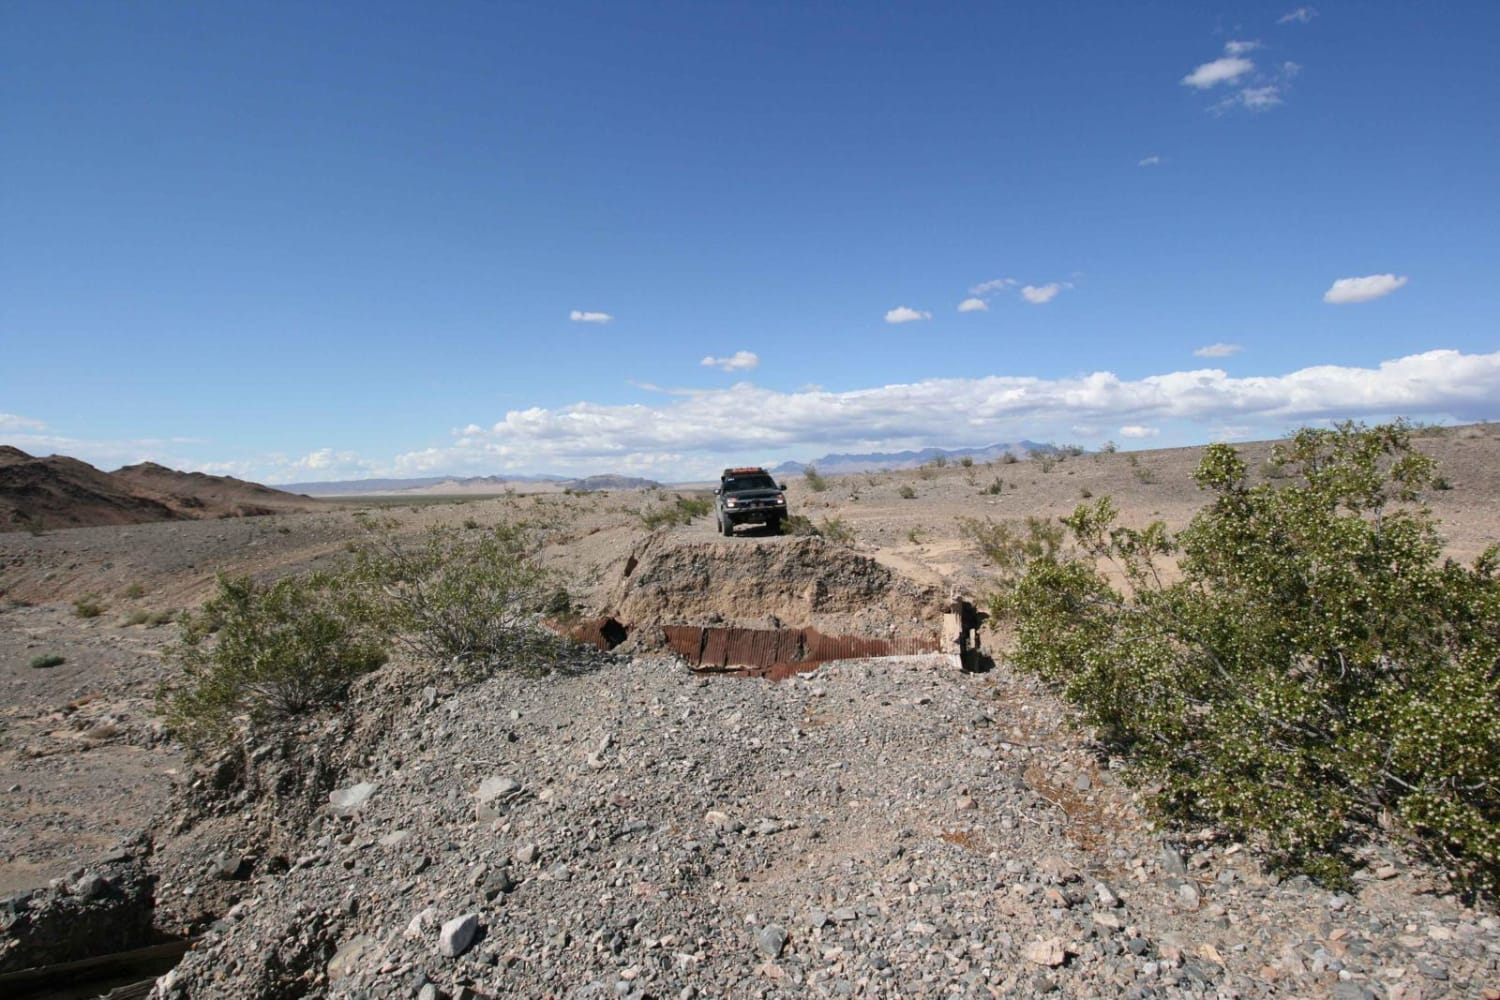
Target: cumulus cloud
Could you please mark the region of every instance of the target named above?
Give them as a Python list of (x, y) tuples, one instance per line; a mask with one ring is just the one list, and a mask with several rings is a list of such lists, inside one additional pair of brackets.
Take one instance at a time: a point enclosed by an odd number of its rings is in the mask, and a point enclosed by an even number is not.
[(1232, 82), (1254, 70), (1254, 63), (1250, 60), (1239, 56), (1227, 55), (1214, 61), (1202, 64), (1181, 80), (1181, 84), (1198, 89), (1208, 89), (1220, 84)]
[(892, 324), (898, 324), (931, 319), (931, 312), (912, 309), (903, 305), (888, 311), (885, 315), (885, 322)]
[(970, 295), (975, 296), (984, 296), (1013, 287), (1019, 283), (1016, 279), (1007, 277), (981, 282), (970, 289)]
[(1028, 285), (1022, 288), (1020, 293), (1027, 302), (1038, 305), (1047, 303), (1054, 299), (1062, 289), (1069, 286), (1063, 283), (1053, 282), (1039, 286)]
[(1278, 18), (1276, 23), (1280, 25), (1295, 23), (1308, 23), (1317, 15), (1317, 11), (1310, 7), (1299, 7)]
[(1336, 280), (1323, 296), (1324, 302), (1334, 304), (1344, 304), (1368, 301), (1386, 296), (1405, 285), (1409, 279), (1405, 276), (1397, 276), (1393, 274), (1378, 274), (1359, 277), (1344, 278)]
[(988, 305), (983, 299), (976, 297), (970, 297), (961, 302), (957, 307), (959, 312), (973, 312), (988, 311)]
[(570, 321), (587, 323), (604, 324), (611, 322), (615, 318), (610, 314), (603, 312), (572, 310), (569, 315)]
[(1225, 48), (1226, 54), (1233, 56), (1242, 55), (1260, 48), (1262, 44), (1258, 41), (1249, 41), (1233, 40), (1226, 43)]
[(405, 475), (468, 469), (475, 474), (507, 470), (587, 473), (609, 469), (662, 478), (690, 478), (749, 453), (771, 460), (841, 451), (896, 450), (950, 440), (958, 427), (967, 440), (1060, 439), (1073, 426), (1139, 427), (1197, 426), (1199, 440), (1231, 425), (1239, 436), (1278, 436), (1294, 423), (1335, 418), (1440, 417), (1463, 421), (1494, 417), (1500, 393), (1500, 353), (1465, 354), (1452, 350), (1436, 350), (1384, 362), (1375, 367), (1317, 366), (1278, 375), (1232, 378), (1222, 369), (1208, 368), (1125, 379), (1106, 371), (1055, 379), (1015, 376), (941, 379), (836, 392), (812, 389), (785, 393), (747, 383), (665, 400), (657, 404), (606, 405), (583, 402), (564, 407), (514, 410), (481, 432), (462, 435), (448, 445), (397, 456), (394, 465)]
[(1218, 358), (1231, 356), (1242, 351), (1243, 347), (1237, 344), (1221, 343), (1215, 343), (1194, 350), (1193, 355), (1208, 358)]
[(1144, 439), (1158, 436), (1160, 432), (1158, 428), (1140, 425), (1126, 425), (1119, 428), (1119, 435), (1124, 438), (1131, 439)]
[(1138, 160), (1138, 167), (1144, 167), (1161, 165), (1165, 161), (1160, 155), (1151, 155)]
[(720, 357), (706, 356), (700, 361), (701, 366), (715, 367), (727, 372), (732, 371), (755, 369), (759, 363), (758, 355), (753, 352), (741, 350), (728, 357)]

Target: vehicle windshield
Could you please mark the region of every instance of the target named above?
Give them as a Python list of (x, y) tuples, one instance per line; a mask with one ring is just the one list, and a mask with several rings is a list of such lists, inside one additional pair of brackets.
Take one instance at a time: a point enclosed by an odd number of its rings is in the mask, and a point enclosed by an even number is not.
[(749, 475), (729, 478), (724, 480), (722, 488), (724, 492), (735, 492), (759, 489), (777, 489), (776, 484), (769, 475)]

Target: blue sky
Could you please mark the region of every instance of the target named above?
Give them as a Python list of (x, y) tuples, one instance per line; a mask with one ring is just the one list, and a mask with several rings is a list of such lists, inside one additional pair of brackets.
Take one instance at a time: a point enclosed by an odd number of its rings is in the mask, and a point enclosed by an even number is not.
[(1500, 143), (1497, 3), (992, 4), (795, 2), (89, 3), (7, 1), (0, 11), (0, 440), (37, 454), (67, 453), (109, 468), (142, 460), (275, 482), (385, 475), (630, 472), (665, 479), (701, 478), (726, 463), (1027, 439), (1143, 447), (1274, 436), (1308, 421), (1396, 415), (1447, 423), (1500, 417)]

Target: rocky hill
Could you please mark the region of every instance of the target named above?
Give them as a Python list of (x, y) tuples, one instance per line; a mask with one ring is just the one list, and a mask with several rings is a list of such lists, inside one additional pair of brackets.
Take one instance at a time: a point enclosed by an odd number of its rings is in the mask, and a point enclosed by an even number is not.
[(310, 499), (233, 478), (175, 471), (153, 463), (143, 463), (106, 473), (82, 461), (64, 456), (35, 457), (11, 446), (0, 447), (0, 531), (136, 524), (170, 520), (250, 516), (307, 510), (314, 506)]

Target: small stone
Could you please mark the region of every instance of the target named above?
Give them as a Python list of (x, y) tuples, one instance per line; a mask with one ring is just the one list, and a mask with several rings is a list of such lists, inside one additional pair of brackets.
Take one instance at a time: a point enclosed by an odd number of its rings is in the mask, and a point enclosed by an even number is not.
[(1170, 875), (1181, 876), (1187, 874), (1187, 866), (1181, 854), (1174, 848), (1168, 845), (1163, 845), (1160, 855), (1160, 861), (1163, 871)]
[(1101, 906), (1107, 908), (1116, 908), (1122, 906), (1122, 901), (1112, 890), (1107, 884), (1100, 882), (1095, 884), (1095, 894), (1098, 901)]
[(244, 862), (243, 857), (237, 853), (231, 852), (224, 852), (215, 856), (210, 865), (210, 871), (214, 877), (223, 880), (233, 880), (239, 878)]
[(352, 786), (335, 790), (329, 793), (330, 813), (335, 816), (342, 817), (353, 816), (373, 795), (379, 786), (370, 782), (361, 782)]
[(339, 947), (327, 964), (326, 973), (330, 981), (341, 979), (358, 971), (362, 965), (375, 965), (378, 942), (374, 938), (364, 935), (358, 935)]
[(534, 843), (528, 843), (523, 845), (516, 851), (515, 856), (516, 861), (520, 863), (529, 865), (538, 862), (541, 856), (541, 850), (538, 844)]
[(756, 948), (770, 958), (775, 959), (781, 955), (787, 941), (788, 935), (784, 928), (776, 924), (769, 924), (760, 929), (755, 938)]
[(1054, 968), (1062, 965), (1066, 960), (1066, 952), (1060, 938), (1055, 937), (1048, 939), (1035, 941), (1028, 945), (1024, 952), (1024, 957), (1029, 961), (1038, 965)]
[(398, 829), (387, 834), (379, 838), (379, 844), (383, 847), (394, 847), (399, 845), (411, 837), (411, 831), (404, 829)]
[(108, 881), (96, 873), (89, 872), (78, 879), (71, 887), (72, 894), (86, 900), (92, 900), (97, 899), (107, 894), (111, 887)]
[(478, 914), (471, 912), (451, 919), (442, 925), (439, 938), (439, 950), (442, 955), (452, 958), (462, 955), (474, 941), (479, 925)]

